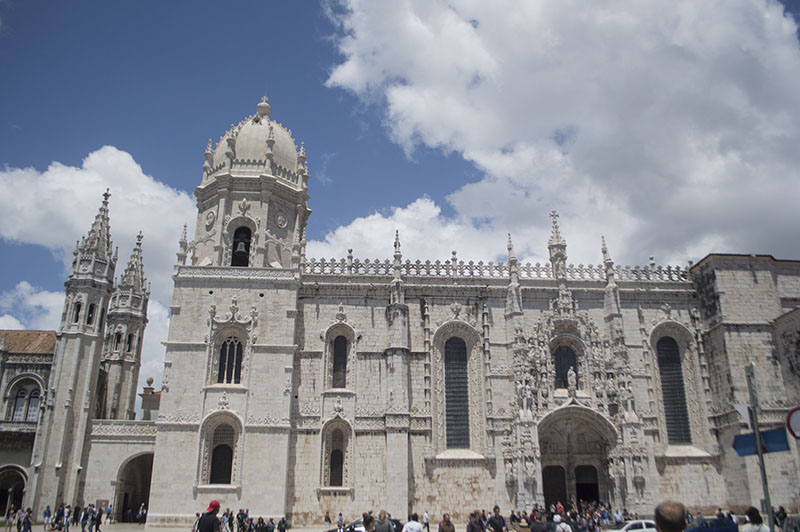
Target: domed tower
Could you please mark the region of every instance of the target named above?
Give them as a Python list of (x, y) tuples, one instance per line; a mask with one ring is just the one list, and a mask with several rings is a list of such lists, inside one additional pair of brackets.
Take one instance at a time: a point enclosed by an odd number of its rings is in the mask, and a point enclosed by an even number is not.
[[(310, 212), (307, 206), (308, 172), (303, 144), (298, 148), (289, 130), (270, 118), (270, 107), (265, 98), (257, 106), (255, 114), (230, 127), (213, 149), (210, 141), (206, 151), (202, 180), (196, 191), (198, 214), (194, 241), (187, 243), (185, 232), (179, 242), (161, 392), (148, 523), (156, 525), (175, 522), (175, 510), (195, 507), (198, 494), (236, 507), (249, 506), (255, 515), (285, 515), (287, 511), (287, 460), (274, 458), (290, 456), (292, 385), (297, 340), (300, 261), (305, 225)], [(270, 474), (252, 474), (267, 465)]]
[(290, 130), (270, 118), (270, 107), (265, 96), (257, 106), (256, 113), (234, 125), (222, 136), (214, 149), (210, 140), (206, 150), (202, 181), (195, 191), (198, 209), (192, 264), (203, 266), (222, 266), (287, 268), (298, 267), (304, 228), (311, 211), (307, 208), (308, 170), (304, 146), (297, 147)]
[(142, 249), (142, 234), (140, 233), (126, 269), (112, 295), (108, 315), (108, 325), (98, 386), (98, 393), (103, 393), (99, 400), (97, 418), (132, 420), (135, 416), (135, 403), (139, 370), (141, 363), (142, 340), (147, 322), (147, 310), (150, 292), (143, 272)]

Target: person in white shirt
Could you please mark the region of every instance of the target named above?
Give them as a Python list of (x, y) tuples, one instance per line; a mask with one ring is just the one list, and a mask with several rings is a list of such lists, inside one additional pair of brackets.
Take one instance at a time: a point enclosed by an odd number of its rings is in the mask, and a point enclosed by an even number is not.
[(402, 532), (423, 532), (423, 525), (419, 521), (418, 514), (413, 513), (410, 520), (403, 526)]

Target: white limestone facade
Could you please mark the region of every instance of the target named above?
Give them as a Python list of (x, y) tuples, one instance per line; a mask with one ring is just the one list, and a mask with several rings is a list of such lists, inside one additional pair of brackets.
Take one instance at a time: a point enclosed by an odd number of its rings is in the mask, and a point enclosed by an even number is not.
[[(40, 508), (60, 497), (82, 502), (108, 499), (119, 509), (147, 500), (149, 527), (187, 526), (212, 498), (229, 508), (249, 508), (251, 515), (287, 516), (295, 526), (320, 524), (325, 512), (355, 518), (364, 511), (384, 508), (401, 519), (424, 510), (436, 518), (446, 511), (460, 521), (474, 508), (530, 508), (533, 504), (594, 498), (646, 515), (666, 497), (705, 511), (719, 506), (742, 510), (763, 497), (756, 457), (739, 458), (732, 449), (733, 437), (749, 430), (733, 406), (748, 401), (744, 365), (755, 361), (761, 398), (761, 426), (777, 428), (800, 399), (800, 263), (764, 256), (711, 254), (690, 268), (651, 264), (634, 268), (616, 265), (605, 241), (598, 235), (598, 265), (569, 265), (566, 239), (553, 212), (547, 264), (520, 264), (510, 239), (497, 245), (508, 253), (501, 262), (464, 262), (454, 252), (443, 261), (404, 260), (400, 235), (387, 244), (387, 260), (316, 260), (305, 256), (305, 231), (310, 214), (305, 146), (296, 147), (291, 131), (272, 119), (267, 101), (206, 149), (202, 180), (195, 192), (198, 211), (193, 241), (184, 233), (179, 243), (159, 409), (156, 421), (132, 421), (130, 382), (137, 382), (139, 350), (123, 346), (130, 333), (138, 346), (146, 324), (146, 297), (139, 244), (120, 287), (112, 285), (113, 265), (106, 246), (81, 249), (68, 286), (64, 320), (30, 465), (27, 498)], [(790, 451), (766, 455), (774, 505), (800, 506), (800, 454), (790, 437)], [(103, 301), (108, 313), (108, 330), (70, 321), (76, 301)], [(77, 282), (93, 271), (94, 284)]]

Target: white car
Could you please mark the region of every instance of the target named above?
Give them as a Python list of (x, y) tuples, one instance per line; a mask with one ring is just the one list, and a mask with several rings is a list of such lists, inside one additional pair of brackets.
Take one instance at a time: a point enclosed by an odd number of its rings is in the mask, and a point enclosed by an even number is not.
[(626, 522), (621, 526), (612, 530), (618, 532), (656, 532), (655, 523), (651, 520), (632, 520)]

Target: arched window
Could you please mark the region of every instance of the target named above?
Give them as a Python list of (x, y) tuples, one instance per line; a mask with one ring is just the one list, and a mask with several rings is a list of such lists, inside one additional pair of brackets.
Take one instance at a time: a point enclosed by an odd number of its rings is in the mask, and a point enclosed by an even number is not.
[(125, 351), (129, 353), (130, 352), (132, 351), (134, 335), (131, 333), (132, 334), (128, 334), (127, 338)]
[(220, 350), (217, 383), (232, 383), (239, 384), (241, 377), (241, 370), (243, 351), (243, 347), (241, 341), (235, 337), (230, 336), (221, 344)]
[(26, 420), (28, 422), (36, 422), (38, 417), (38, 409), (40, 393), (37, 389), (36, 391), (31, 392), (27, 409)]
[(469, 448), (470, 441), (469, 426), (469, 403), (467, 351), (466, 344), (462, 338), (452, 337), (445, 342), (444, 364), (445, 380), (446, 439), (446, 448)]
[(117, 332), (115, 336), (114, 345), (114, 350), (117, 351), (121, 348), (120, 347), (122, 339), (122, 333), (118, 332)]
[(17, 393), (14, 405), (12, 421), (25, 421), (25, 413), (27, 398), (27, 394), (25, 390), (21, 390)]
[(211, 464), (209, 478), (209, 484), (231, 484), (233, 457), (234, 435), (234, 430), (229, 424), (221, 424), (215, 430), (213, 434), (211, 448)]
[(80, 318), (81, 307), (81, 303), (80, 302), (76, 302), (74, 306), (73, 324), (74, 323), (78, 323)]
[(95, 304), (90, 304), (88, 308), (86, 321), (87, 325), (92, 325), (94, 320), (95, 312)]
[(346, 338), (340, 335), (336, 337), (333, 343), (333, 359), (332, 388), (346, 388), (347, 358), (348, 343)]
[(576, 375), (576, 387), (578, 383), (578, 369), (575, 352), (567, 346), (560, 346), (554, 351), (555, 367), (555, 388), (569, 388), (568, 372), (571, 367)]
[(246, 227), (238, 227), (234, 234), (231, 266), (247, 267), (249, 263), (249, 258), (251, 238), (251, 230)]
[(669, 444), (691, 444), (691, 433), (685, 394), (680, 351), (677, 342), (671, 337), (665, 336), (658, 340), (656, 348), (660, 375), (668, 440)]
[(329, 486), (334, 487), (339, 487), (343, 486), (344, 447), (344, 438), (341, 429), (335, 429), (331, 435), (330, 467)]

